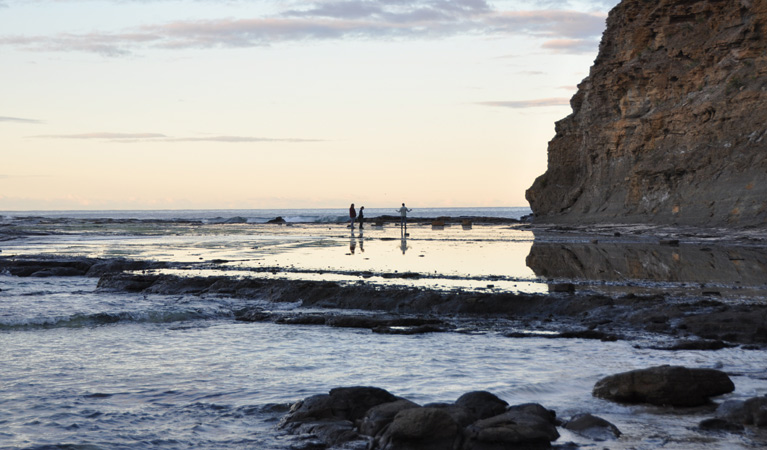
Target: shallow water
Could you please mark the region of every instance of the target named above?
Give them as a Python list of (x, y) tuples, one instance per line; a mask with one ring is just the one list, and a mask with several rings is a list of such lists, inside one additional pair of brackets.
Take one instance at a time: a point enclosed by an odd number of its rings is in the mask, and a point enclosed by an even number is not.
[[(725, 398), (743, 398), (767, 393), (766, 352), (729, 349), (712, 352), (684, 351), (674, 353), (635, 349), (627, 342), (606, 343), (586, 340), (512, 339), (491, 331), (410, 336), (376, 335), (367, 330), (236, 322), (231, 312), (244, 302), (227, 299), (94, 293), (96, 280), (64, 278), (21, 279), (4, 276), (0, 296), (0, 338), (4, 348), (0, 361), (4, 389), (0, 395), (0, 447), (21, 448), (62, 444), (94, 445), (100, 448), (185, 448), (289, 448), (289, 440), (272, 428), (285, 409), (276, 407), (338, 386), (375, 385), (418, 402), (451, 401), (470, 390), (489, 390), (512, 404), (535, 401), (555, 410), (562, 417), (585, 411), (596, 412), (615, 423), (626, 435), (609, 448), (687, 448), (691, 439), (710, 438), (691, 429), (711, 411), (682, 416), (661, 408), (620, 406), (590, 397), (590, 390), (600, 377), (620, 371), (666, 363), (702, 367), (717, 367), (735, 375), (736, 392)], [(714, 436), (700, 448), (725, 448), (737, 444), (747, 449), (750, 441), (767, 443), (757, 437)], [(577, 443), (578, 436), (566, 436)]]
[[(631, 342), (605, 342), (575, 339), (507, 338), (499, 331), (510, 324), (467, 323), (467, 332), (406, 336), (373, 334), (368, 330), (237, 322), (232, 312), (246, 306), (295, 309), (297, 304), (273, 305), (251, 300), (187, 296), (152, 296), (99, 292), (93, 278), (18, 278), (0, 274), (0, 448), (234, 448), (289, 449), (296, 441), (273, 428), (288, 403), (341, 386), (373, 385), (420, 403), (454, 400), (467, 391), (488, 390), (512, 404), (537, 401), (564, 418), (580, 412), (592, 412), (616, 424), (625, 433), (620, 440), (598, 445), (563, 430), (558, 443), (572, 441), (590, 448), (633, 449), (706, 449), (761, 448), (767, 444), (765, 433), (749, 431), (741, 435), (698, 432), (697, 422), (712, 415), (712, 409), (680, 410), (643, 406), (622, 406), (591, 397), (591, 389), (600, 377), (618, 372), (662, 364), (718, 368), (731, 374), (737, 390), (715, 401), (767, 394), (767, 352), (762, 350), (664, 351), (634, 348)], [(534, 242), (531, 231), (509, 226), (433, 229), (426, 226), (410, 226), (404, 254), (399, 228), (367, 229), (362, 238), (339, 225), (254, 226), (244, 225), (141, 224), (89, 225), (87, 230), (58, 230), (64, 234), (34, 236), (2, 242), (2, 254), (40, 254), (114, 256), (188, 263), (193, 270), (212, 271), (207, 262), (221, 258), (215, 269), (261, 277), (258, 267), (281, 267), (289, 270), (272, 276), (304, 278), (332, 276), (351, 281), (362, 279), (353, 271), (436, 273), (435, 277), (408, 281), (379, 278), (380, 283), (420, 283), (451, 287), (484, 288), (490, 281), (499, 289), (526, 283), (546, 290), (546, 282), (524, 263)]]
[[(533, 233), (518, 227), (477, 225), (467, 230), (458, 225), (435, 231), (430, 225), (414, 224), (408, 227), (406, 232), (397, 226), (374, 227), (352, 232), (342, 224), (323, 225), (313, 224), (280, 225), (250, 224), (194, 225), (169, 223), (77, 224), (63, 227), (58, 223), (46, 229), (36, 225), (35, 230), (45, 229), (53, 234), (31, 236), (3, 243), (6, 255), (34, 255), (38, 254), (142, 259), (199, 264), (219, 260), (216, 270), (231, 270), (244, 277), (251, 270), (261, 271), (265, 268), (274, 268), (281, 278), (328, 279), (343, 281), (359, 281), (359, 272), (372, 272), (376, 275), (414, 272), (422, 275), (420, 280), (401, 283), (423, 287), (462, 288), (486, 288), (488, 277), (493, 277), (498, 288), (536, 292), (546, 291), (547, 287), (524, 262), (533, 242)], [(365, 281), (372, 282), (383, 280), (365, 275)]]

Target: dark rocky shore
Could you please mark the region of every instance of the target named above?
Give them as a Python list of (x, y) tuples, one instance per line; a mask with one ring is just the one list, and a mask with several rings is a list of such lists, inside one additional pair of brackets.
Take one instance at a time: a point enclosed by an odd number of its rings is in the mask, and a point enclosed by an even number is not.
[[(599, 446), (619, 438), (622, 434), (617, 426), (591, 413), (580, 413), (568, 419), (558, 418), (555, 411), (536, 403), (529, 403), (511, 406), (490, 392), (482, 391), (467, 392), (454, 402), (420, 405), (379, 388), (358, 386), (332, 389), (328, 394), (318, 394), (295, 403), (279, 425), (286, 433), (303, 436), (303, 450), (331, 448), (381, 450), (464, 450), (549, 449), (560, 437), (559, 428), (563, 428)], [(636, 404), (649, 404), (676, 407), (682, 414), (686, 408), (710, 405), (710, 398), (734, 391), (734, 384), (725, 373), (711, 369), (697, 369), (666, 365), (617, 374), (600, 380), (594, 387), (593, 396), (612, 401)], [(725, 402), (698, 426), (700, 432), (742, 432), (747, 427), (767, 427), (767, 397), (756, 397), (743, 401)], [(555, 448), (579, 448), (575, 443), (563, 443)]]
[[(738, 303), (707, 299), (683, 301), (662, 295), (609, 297), (553, 287), (549, 294), (519, 294), (507, 292), (449, 291), (378, 285), (366, 282), (348, 283), (263, 278), (255, 271), (248, 276), (187, 276), (164, 274), (162, 269), (211, 269), (224, 262), (170, 263), (121, 259), (1, 256), (0, 273), (22, 277), (81, 276), (98, 278), (98, 290), (156, 295), (224, 296), (246, 300), (231, 315), (241, 321), (361, 328), (387, 334), (499, 332), (513, 338), (539, 337), (634, 341), (640, 346), (669, 351), (684, 349), (716, 350), (727, 347), (762, 348), (767, 344), (767, 305)], [(299, 441), (297, 449), (468, 450), (578, 448), (576, 443), (556, 443), (563, 428), (598, 446), (621, 437), (619, 427), (599, 417), (599, 411), (587, 412), (568, 418), (558, 418), (555, 411), (536, 403), (511, 406), (489, 392), (469, 392), (452, 403), (418, 404), (374, 387), (342, 387), (298, 401), (281, 421), (279, 428)], [(698, 413), (704, 408), (708, 417), (699, 424), (698, 433), (747, 433), (767, 426), (767, 396), (723, 403), (717, 408), (709, 398), (731, 392), (735, 387), (726, 373), (707, 368), (661, 366), (607, 376), (594, 386), (593, 395), (609, 401), (674, 407), (675, 414)], [(300, 308), (284, 311), (267, 305), (281, 302), (300, 303)], [(400, 274), (408, 278), (419, 274)]]
[[(313, 324), (367, 328), (382, 333), (403, 333), (461, 331), (467, 329), (467, 323), (503, 324), (509, 337), (549, 337), (612, 340), (657, 336), (653, 349), (715, 349), (739, 345), (762, 347), (767, 345), (767, 305), (754, 302), (731, 303), (713, 298), (677, 299), (662, 295), (625, 295), (613, 297), (575, 291), (568, 286), (552, 285), (550, 294), (527, 294), (491, 291), (444, 291), (358, 282), (346, 283), (323, 281), (289, 280), (259, 277), (256, 271), (245, 276), (186, 276), (163, 274), (155, 270), (167, 268), (192, 269), (198, 266), (120, 259), (24, 257), (2, 256), (0, 260), (0, 271), (17, 276), (78, 276), (99, 277), (98, 288), (104, 290), (165, 295), (224, 296), (273, 302), (300, 302), (302, 309), (312, 308), (314, 312), (275, 312), (262, 306), (245, 307), (233, 312), (237, 319), (245, 321), (270, 321), (289, 324)], [(343, 312), (347, 310), (368, 311), (369, 314)], [(404, 273), (400, 277), (418, 277), (418, 274)], [(206, 262), (204, 268), (215, 267), (215, 262)], [(277, 268), (263, 268), (261, 272), (273, 272)]]

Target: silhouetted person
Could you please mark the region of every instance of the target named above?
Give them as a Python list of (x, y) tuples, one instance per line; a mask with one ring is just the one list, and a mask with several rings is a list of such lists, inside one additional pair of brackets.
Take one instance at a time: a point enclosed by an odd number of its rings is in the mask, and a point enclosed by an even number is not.
[(352, 203), (349, 210), (349, 214), (350, 218), (352, 232), (354, 230), (355, 222), (357, 215), (354, 204)]
[(408, 209), (405, 205), (405, 203), (402, 203), (402, 207), (397, 211), (400, 213), (401, 219), (401, 228), (406, 228), (406, 221), (407, 213), (411, 211), (411, 209)]
[(363, 210), (364, 212), (364, 206), (361, 206), (359, 210), (358, 218), (359, 224), (359, 228), (361, 232), (363, 228), (364, 219), (364, 215)]

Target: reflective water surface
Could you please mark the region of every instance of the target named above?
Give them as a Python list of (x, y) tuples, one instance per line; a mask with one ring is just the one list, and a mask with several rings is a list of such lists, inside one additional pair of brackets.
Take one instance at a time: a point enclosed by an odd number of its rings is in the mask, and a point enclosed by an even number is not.
[[(152, 296), (99, 292), (93, 278), (18, 278), (0, 274), (0, 448), (163, 448), (234, 448), (289, 449), (296, 442), (273, 428), (288, 403), (338, 386), (375, 385), (417, 402), (452, 401), (468, 390), (489, 390), (512, 404), (537, 401), (565, 418), (580, 412), (592, 412), (616, 424), (625, 434), (617, 441), (598, 445), (563, 431), (559, 443), (571, 441), (589, 448), (634, 449), (707, 449), (762, 448), (767, 444), (766, 434), (751, 429), (743, 434), (709, 434), (696, 430), (697, 422), (712, 415), (711, 408), (684, 412), (665, 408), (618, 405), (591, 397), (593, 383), (607, 374), (662, 364), (718, 368), (731, 375), (737, 390), (715, 401), (767, 394), (767, 354), (764, 350), (664, 351), (635, 348), (630, 341), (606, 342), (575, 339), (507, 338), (496, 323), (467, 324), (467, 332), (408, 336), (372, 334), (369, 330), (237, 322), (233, 312), (245, 306), (296, 309), (298, 304), (271, 305), (254, 300), (185, 296)], [(119, 224), (83, 223), (34, 228), (43, 233), (0, 241), (2, 255), (46, 254), (153, 259), (187, 263), (187, 271), (275, 277), (412, 284), (444, 288), (546, 291), (549, 283), (572, 282), (587, 290), (656, 289), (690, 296), (717, 289), (723, 299), (745, 295), (758, 302), (765, 280), (763, 250), (757, 246), (717, 246), (710, 242), (682, 242), (677, 246), (661, 244), (655, 239), (593, 241), (536, 235), (530, 229), (516, 225), (410, 226), (406, 234), (395, 225), (352, 232), (342, 225), (315, 225), (123, 223)], [(417, 279), (387, 278), (385, 273), (420, 273)]]

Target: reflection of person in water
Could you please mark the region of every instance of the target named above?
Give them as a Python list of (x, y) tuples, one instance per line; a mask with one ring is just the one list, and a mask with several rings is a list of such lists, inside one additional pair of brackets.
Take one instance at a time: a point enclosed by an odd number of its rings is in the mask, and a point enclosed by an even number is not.
[(356, 241), (353, 229), (352, 231), (352, 234), (350, 238), (350, 242), (349, 246), (350, 252), (352, 255), (355, 253), (356, 247)]
[(402, 252), (403, 256), (405, 254), (408, 248), (407, 241), (407, 236), (408, 234), (404, 232), (404, 228), (401, 231), (401, 241), (400, 248)]

